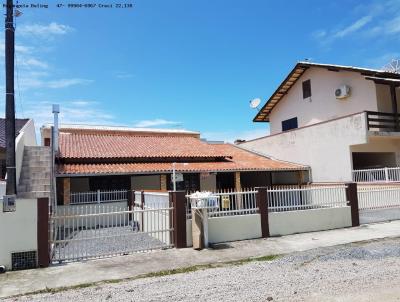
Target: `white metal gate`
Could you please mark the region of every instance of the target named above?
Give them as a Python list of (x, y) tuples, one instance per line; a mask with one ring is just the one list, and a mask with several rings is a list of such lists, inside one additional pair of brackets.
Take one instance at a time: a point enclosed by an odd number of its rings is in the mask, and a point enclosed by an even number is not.
[(358, 199), (360, 218), (360, 223), (364, 224), (369, 223), (396, 220), (400, 219), (400, 184), (395, 184), (391, 185), (358, 185)]
[[(162, 202), (157, 203), (153, 202), (145, 207), (143, 201), (138, 199), (130, 210), (126, 202), (102, 204), (83, 204), (63, 206), (59, 206), (50, 219), (53, 230), (51, 241), (51, 254), (53, 262), (71, 261), (117, 255), (123, 255), (139, 251), (168, 248), (173, 246), (172, 239), (173, 234), (172, 219), (173, 212), (168, 200), (168, 194), (158, 194), (157, 199)], [(150, 197), (153, 193), (145, 193)]]

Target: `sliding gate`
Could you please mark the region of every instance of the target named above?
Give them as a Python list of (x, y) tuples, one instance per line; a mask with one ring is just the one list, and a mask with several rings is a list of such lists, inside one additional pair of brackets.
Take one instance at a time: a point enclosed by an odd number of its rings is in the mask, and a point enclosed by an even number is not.
[[(58, 207), (55, 213), (51, 217), (52, 232), (50, 241), (52, 262), (74, 261), (85, 259), (127, 254), (140, 251), (168, 248), (173, 246), (172, 240), (173, 236), (172, 220), (173, 208), (169, 206), (168, 194), (153, 193), (139, 194), (132, 208), (127, 207), (127, 202), (91, 204), (77, 204)], [(148, 205), (143, 201), (145, 195), (148, 200)]]
[(360, 219), (360, 223), (364, 224), (369, 223), (388, 221), (400, 219), (400, 184), (375, 184), (377, 185), (370, 184), (366, 185), (358, 185), (358, 199)]

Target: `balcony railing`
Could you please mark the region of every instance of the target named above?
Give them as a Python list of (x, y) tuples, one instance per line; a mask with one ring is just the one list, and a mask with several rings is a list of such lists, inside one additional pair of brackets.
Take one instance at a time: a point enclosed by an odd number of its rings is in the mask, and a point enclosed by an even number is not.
[(389, 113), (379, 112), (367, 111), (367, 120), (368, 130), (373, 131), (398, 132), (400, 132), (400, 114)]
[(385, 167), (387, 168), (375, 169), (369, 169), (353, 170), (353, 181), (358, 182), (400, 182), (400, 167), (390, 167), (392, 168)]

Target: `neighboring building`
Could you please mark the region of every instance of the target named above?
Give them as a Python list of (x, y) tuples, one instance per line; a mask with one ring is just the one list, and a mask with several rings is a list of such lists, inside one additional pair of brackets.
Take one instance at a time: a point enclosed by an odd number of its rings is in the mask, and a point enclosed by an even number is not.
[[(5, 180), (6, 170), (6, 131), (5, 129), (6, 121), (4, 118), (0, 118), (0, 176), (1, 180)], [(30, 120), (28, 119), (16, 119), (15, 122), (15, 137), (17, 138), (22, 128), (23, 128), (27, 125)]]
[(352, 181), (352, 170), (400, 166), (400, 125), (399, 120), (400, 94), (398, 90), (400, 83), (400, 74), (377, 70), (354, 67), (300, 62), (293, 69), (254, 118), (254, 122), (270, 122), (270, 135), (239, 144), (241, 147), (285, 160), (311, 166), (312, 172), (312, 180), (316, 182), (337, 181)]
[[(118, 127), (75, 126), (61, 126), (59, 133), (59, 154), (57, 158), (57, 184), (58, 202), (66, 204), (71, 202), (71, 193), (114, 190), (146, 190), (165, 191), (173, 189), (171, 177), (174, 165), (180, 179), (177, 182), (177, 189), (190, 191), (203, 190), (233, 189), (238, 190), (246, 187), (265, 186), (275, 184), (296, 184), (308, 181), (308, 167), (265, 157), (242, 149), (234, 145), (221, 143), (209, 143), (200, 139), (200, 133), (178, 130), (141, 129)], [(42, 131), (42, 141), (48, 143), (51, 136), (49, 126), (43, 126)]]

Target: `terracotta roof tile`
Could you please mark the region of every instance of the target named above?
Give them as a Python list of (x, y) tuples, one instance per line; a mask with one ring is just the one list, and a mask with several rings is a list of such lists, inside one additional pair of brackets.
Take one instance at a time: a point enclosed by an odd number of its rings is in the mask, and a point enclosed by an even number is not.
[(230, 153), (223, 149), (219, 149), (194, 137), (186, 136), (143, 136), (121, 135), (89, 134), (67, 133), (60, 132), (60, 158), (69, 159), (115, 159), (152, 158), (202, 158), (225, 157), (230, 157)]
[[(179, 162), (176, 166), (176, 170), (180, 172), (200, 172), (245, 171), (268, 171), (291, 170), (304, 170), (309, 168), (305, 166), (271, 159), (244, 150), (229, 144), (222, 144), (218, 145), (208, 145), (216, 149), (222, 153), (228, 153), (232, 155), (232, 159), (227, 159), (223, 161), (205, 162), (192, 162), (185, 164)], [(172, 169), (172, 163), (114, 163), (112, 164), (69, 164), (59, 165), (58, 169), (58, 174), (63, 175), (84, 175), (107, 174), (129, 174), (152, 173), (171, 173)]]

